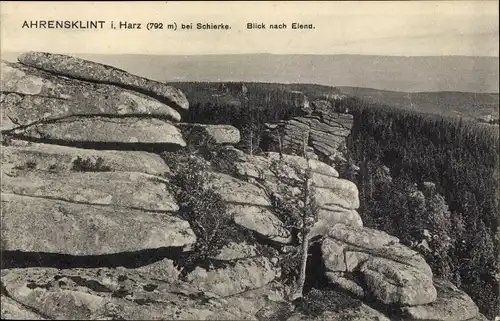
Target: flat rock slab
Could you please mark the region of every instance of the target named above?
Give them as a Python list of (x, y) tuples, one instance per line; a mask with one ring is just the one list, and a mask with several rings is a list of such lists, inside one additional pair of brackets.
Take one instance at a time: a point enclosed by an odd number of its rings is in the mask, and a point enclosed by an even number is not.
[(264, 286), (272, 281), (280, 275), (279, 270), (273, 267), (270, 261), (264, 257), (240, 260), (233, 266), (229, 266), (224, 268), (208, 271), (202, 268), (198, 267), (187, 276), (187, 281), (198, 289), (211, 292), (224, 297), (244, 292)]
[(139, 151), (99, 150), (70, 147), (51, 144), (35, 143), (17, 140), (13, 140), (10, 146), (2, 146), (1, 161), (4, 171), (29, 169), (56, 172), (83, 171), (100, 171), (141, 172), (153, 175), (160, 175), (171, 172), (169, 168), (161, 157), (157, 154)]
[(215, 294), (206, 294), (187, 284), (178, 282), (174, 283), (156, 280), (145, 273), (122, 268), (112, 269), (107, 268), (79, 269), (26, 268), (2, 270), (2, 280), (6, 287), (7, 292), (17, 301), (33, 309), (42, 313), (52, 320), (208, 320), (246, 320), (255, 318)]
[(72, 78), (102, 83), (111, 84), (129, 89), (132, 89), (165, 101), (172, 104), (176, 107), (188, 110), (189, 104), (185, 95), (179, 90), (163, 83), (140, 77), (114, 67), (70, 56), (65, 55), (40, 52), (29, 52), (19, 55), (18, 60), (20, 63), (47, 71), (56, 74)]
[(4, 249), (9, 251), (42, 252), (75, 255), (99, 255), (166, 247), (181, 247), (195, 243), (196, 238), (188, 222), (166, 214), (94, 205), (79, 204), (62, 201), (2, 193), (2, 222)]
[(118, 118), (96, 117), (79, 117), (76, 116), (45, 123), (34, 124), (24, 128), (15, 130), (14, 134), (35, 139), (51, 140), (72, 143), (104, 143), (133, 144), (138, 145), (143, 144), (172, 145), (182, 147), (187, 146), (181, 134), (177, 128), (169, 122), (152, 118)]
[(85, 204), (103, 205), (113, 207), (120, 207), (150, 211), (169, 211), (174, 212), (180, 210), (174, 197), (169, 191), (165, 180), (154, 176), (135, 172), (77, 172), (55, 173), (40, 171), (18, 171), (15, 176), (3, 174), (1, 185), (3, 192), (13, 194), (60, 200)]
[(211, 142), (217, 144), (236, 144), (240, 142), (240, 132), (236, 127), (229, 125), (196, 124), (192, 123), (180, 123), (175, 125), (180, 128), (183, 135), (189, 144), (198, 145), (203, 145), (204, 143)]
[(328, 236), (342, 242), (364, 248), (371, 249), (377, 249), (394, 244), (399, 243), (399, 239), (385, 232), (365, 227), (358, 227), (340, 224), (331, 227)]
[[(2, 89), (2, 114), (3, 120), (10, 120), (17, 126), (30, 124), (34, 122), (51, 119), (56, 119), (76, 115), (97, 115), (101, 114), (121, 116), (136, 115), (152, 115), (162, 118), (179, 121), (181, 117), (177, 111), (169, 106), (143, 94), (107, 84), (99, 84), (64, 78), (30, 67), (1, 61), (2, 78), (0, 82)], [(9, 130), (9, 126), (2, 124), (2, 130)]]

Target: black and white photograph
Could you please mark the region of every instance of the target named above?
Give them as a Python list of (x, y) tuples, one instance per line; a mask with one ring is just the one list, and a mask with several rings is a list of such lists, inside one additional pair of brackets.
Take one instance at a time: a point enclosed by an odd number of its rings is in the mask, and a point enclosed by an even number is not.
[(499, 0), (485, 1), (13, 1), (0, 2), (0, 53), (1, 201), (0, 214), (1, 320), (192, 320), (325, 321), (500, 321), (500, 289)]

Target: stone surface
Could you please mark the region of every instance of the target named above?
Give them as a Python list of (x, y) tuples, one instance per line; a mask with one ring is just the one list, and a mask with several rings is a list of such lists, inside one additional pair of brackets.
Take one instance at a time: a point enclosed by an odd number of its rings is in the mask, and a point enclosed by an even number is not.
[(299, 313), (295, 312), (294, 315), (288, 318), (287, 321), (304, 321), (308, 320), (323, 321), (392, 321), (382, 313), (372, 308), (365, 304), (363, 304), (359, 307), (355, 308), (349, 308), (343, 309), (339, 311), (326, 311), (317, 317), (313, 318), (312, 316)]
[(2, 168), (6, 171), (13, 169), (32, 169), (49, 171), (53, 172), (86, 171), (94, 171), (92, 170), (105, 171), (140, 172), (155, 175), (160, 175), (171, 172), (161, 157), (156, 154), (138, 151), (98, 150), (69, 147), (50, 144), (23, 142), (25, 141), (13, 141), (10, 146), (2, 146), (1, 157)]
[(72, 78), (101, 83), (110, 84), (129, 89), (135, 90), (164, 101), (175, 107), (183, 109), (188, 109), (189, 105), (185, 96), (180, 90), (165, 84), (137, 76), (114, 67), (70, 56), (40, 52), (30, 52), (19, 55), (18, 60), (22, 64), (40, 69), (56, 74)]
[(271, 205), (265, 191), (254, 185), (226, 174), (221, 173), (211, 172), (208, 177), (207, 183), (207, 187), (214, 189), (227, 202), (232, 204), (243, 205), (267, 206)]
[(3, 320), (46, 320), (45, 318), (23, 305), (8, 297), (2, 294), (0, 298), (1, 311), (1, 315)]
[[(287, 180), (298, 180), (297, 171), (302, 171), (309, 167), (311, 168), (313, 185), (316, 189), (317, 195), (316, 200), (319, 207), (318, 221), (311, 230), (309, 237), (313, 237), (326, 234), (331, 226), (340, 223), (358, 226), (362, 226), (362, 221), (357, 211), (350, 208), (359, 207), (359, 200), (357, 186), (351, 182), (338, 178), (338, 172), (331, 166), (317, 160), (308, 160), (300, 156), (283, 154), (281, 159), (279, 153), (270, 152), (260, 156), (253, 156), (247, 155), (234, 148), (228, 148), (223, 151), (223, 157), (233, 163), (235, 175), (243, 179), (260, 181), (269, 191), (278, 192), (279, 182), (275, 175), (285, 175)], [(274, 162), (279, 167), (277, 172), (270, 166)], [(290, 190), (293, 194), (294, 186)]]
[(43, 252), (76, 255), (96, 255), (170, 247), (181, 247), (195, 243), (196, 238), (188, 222), (166, 214), (94, 205), (79, 204), (56, 200), (2, 193), (2, 221), (4, 249), (12, 251), (18, 250), (28, 252)]
[(280, 272), (275, 268), (267, 258), (263, 257), (248, 259), (238, 260), (234, 266), (230, 265), (224, 268), (208, 271), (203, 268), (198, 267), (187, 276), (187, 281), (197, 288), (206, 291), (225, 297), (261, 287), (267, 284), (280, 276)]
[(430, 303), (436, 300), (437, 293), (431, 277), (422, 273), (418, 269), (399, 263), (390, 260), (371, 257), (361, 267), (361, 271), (368, 289), (377, 300), (385, 304), (392, 305), (418, 305)]
[(407, 307), (403, 307), (402, 310), (405, 316), (410, 318), (413, 320), (428, 320), (451, 321), (460, 321), (472, 319), (479, 316), (478, 308), (471, 298), (467, 294), (460, 290), (450, 283), (441, 281), (436, 281), (437, 295), (436, 301), (425, 305)]
[(119, 207), (152, 211), (174, 212), (180, 210), (174, 197), (167, 188), (167, 181), (158, 177), (135, 172), (76, 172), (54, 173), (39, 171), (19, 171), (13, 176), (7, 175), (2, 171), (3, 175), (1, 184), (2, 192), (50, 199), (56, 199), (71, 202), (86, 204), (103, 205), (113, 207)]
[(371, 249), (378, 249), (385, 246), (389, 246), (394, 244), (399, 243), (399, 239), (382, 231), (377, 230), (365, 227), (364, 228), (354, 227), (346, 225), (338, 225), (336, 226), (332, 226), (329, 231), (328, 236), (335, 239), (345, 243), (350, 244), (361, 247)]
[(253, 231), (273, 241), (285, 244), (291, 242), (291, 236), (289, 231), (284, 226), (283, 222), (271, 212), (271, 211), (264, 207), (253, 206), (249, 205), (230, 205), (228, 207), (229, 212), (233, 217), (235, 223), (245, 228)]
[(187, 140), (188, 144), (195, 145), (200, 145), (210, 141), (216, 144), (235, 144), (239, 143), (240, 139), (240, 134), (239, 130), (235, 127), (230, 125), (217, 125), (205, 124), (183, 123), (179, 123), (175, 125), (180, 128), (180, 129), (185, 139)]
[(348, 292), (355, 297), (362, 298), (366, 296), (365, 290), (356, 282), (350, 279), (343, 276), (341, 272), (328, 272), (324, 275), (326, 275), (330, 282), (334, 285)]
[(2, 124), (2, 130), (7, 130), (22, 125), (27, 125), (38, 121), (62, 118), (75, 115), (99, 115), (99, 114), (120, 116), (141, 115), (147, 115), (179, 121), (181, 117), (177, 111), (169, 106), (143, 94), (111, 85), (92, 83), (71, 79), (63, 78), (31, 67), (1, 61), (1, 70), (2, 74), (1, 87), (5, 93), (1, 103), (2, 115), (2, 120), (11, 120), (12, 124)]
[(230, 242), (228, 245), (224, 246), (214, 258), (219, 260), (230, 261), (238, 259), (248, 258), (253, 257), (257, 255), (257, 250), (255, 245), (251, 245), (244, 242), (240, 243)]
[(332, 226), (339, 223), (347, 225), (359, 226), (363, 226), (362, 220), (359, 214), (356, 210), (346, 209), (339, 206), (329, 206), (325, 208), (320, 208), (318, 214), (318, 220), (311, 229), (309, 235), (310, 238), (320, 235), (323, 236), (327, 235)]
[(359, 272), (364, 280), (364, 289), (380, 302), (390, 305), (419, 305), (433, 302), (436, 298), (436, 290), (433, 284), (433, 275), (431, 269), (420, 254), (399, 243), (398, 239), (384, 232), (364, 227), (337, 224), (328, 231), (328, 237), (322, 242), (322, 252), (326, 268), (333, 272)]
[(353, 123), (353, 116), (351, 115), (337, 112), (330, 102), (324, 100), (316, 104), (314, 100), (304, 116), (300, 116), (275, 124), (268, 124), (267, 129), (266, 137), (270, 144), (269, 148), (276, 151), (279, 150), (279, 138), (283, 133), (282, 140), (282, 148), (285, 153), (302, 155), (304, 147), (304, 139), (308, 146), (313, 148), (315, 154), (317, 154), (319, 159), (329, 163), (340, 157), (340, 159), (344, 158), (342, 154), (345, 148), (345, 142), (346, 138), (350, 133)]
[(105, 268), (83, 269), (27, 268), (2, 270), (2, 279), (5, 283), (8, 293), (18, 301), (46, 315), (51, 319), (92, 320), (205, 320), (213, 319), (224, 320), (256, 320), (253, 316), (235, 306), (230, 305), (228, 301), (213, 294), (205, 293), (184, 283), (158, 281), (139, 272), (121, 268), (113, 269)]
[(127, 144), (134, 144), (137, 148), (141, 148), (140, 144), (147, 144), (183, 147), (186, 145), (179, 130), (169, 122), (157, 119), (131, 118), (84, 117), (75, 116), (47, 123), (40, 123), (31, 125), (22, 129), (14, 130), (16, 135), (37, 139), (64, 142), (68, 144), (85, 143), (92, 143), (96, 144), (100, 143)]

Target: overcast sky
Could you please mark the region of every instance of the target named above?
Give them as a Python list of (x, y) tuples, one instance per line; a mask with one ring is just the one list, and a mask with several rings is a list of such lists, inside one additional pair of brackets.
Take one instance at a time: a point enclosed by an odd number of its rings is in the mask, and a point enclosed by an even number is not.
[[(67, 53), (85, 53), (106, 54), (125, 53), (148, 54), (231, 54), (254, 53), (295, 54), (364, 54), (409, 56), (424, 55), (456, 55), (499, 56), (499, 28), (498, 1), (463, 1), (341, 2), (277, 2), (215, 2), (211, 3), (191, 2), (153, 2), (93, 3), (61, 2), (1, 2), (1, 52), (19, 52), (31, 50)], [(107, 24), (105, 30), (21, 29), (24, 20), (51, 20), (105, 20)], [(229, 31), (168, 30), (144, 31), (146, 22), (162, 22), (165, 26), (170, 23), (226, 23), (232, 27)], [(271, 24), (284, 22), (289, 26), (286, 31), (268, 30), (246, 30), (247, 22)], [(110, 21), (125, 21), (141, 23), (143, 30), (112, 30), (107, 27)], [(315, 30), (291, 30), (292, 22), (314, 24)]]

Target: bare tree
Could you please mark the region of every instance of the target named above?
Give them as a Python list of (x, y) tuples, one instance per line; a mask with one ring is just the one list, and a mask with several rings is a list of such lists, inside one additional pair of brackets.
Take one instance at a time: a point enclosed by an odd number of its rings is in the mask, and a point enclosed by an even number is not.
[[(304, 139), (304, 153), (307, 165), (306, 168), (296, 165), (284, 161), (283, 156), (278, 160), (273, 161), (270, 167), (271, 171), (277, 179), (277, 185), (274, 194), (275, 203), (279, 207), (278, 211), (284, 219), (286, 225), (289, 229), (297, 231), (296, 241), (300, 247), (300, 253), (299, 276), (289, 294), (289, 299), (294, 300), (303, 296), (303, 290), (305, 283), (309, 244), (309, 240), (308, 236), (311, 228), (318, 219), (318, 207), (314, 195), (315, 193), (313, 183), (312, 170), (310, 166), (305, 147), (306, 142)], [(292, 173), (286, 169), (293, 169)]]

